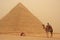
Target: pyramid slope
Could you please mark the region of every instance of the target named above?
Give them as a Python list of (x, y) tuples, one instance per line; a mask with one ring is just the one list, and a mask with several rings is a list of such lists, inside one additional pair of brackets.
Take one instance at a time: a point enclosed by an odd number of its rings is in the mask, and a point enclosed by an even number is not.
[(41, 20), (39, 20), (29, 11), (28, 10), (28, 9), (23, 6), (24, 5), (20, 3), (7, 14), (9, 15), (7, 15), (1, 20), (0, 21), (0, 32), (26, 32), (39, 33), (43, 33), (44, 32), (42, 27), (42, 23), (39, 21)]

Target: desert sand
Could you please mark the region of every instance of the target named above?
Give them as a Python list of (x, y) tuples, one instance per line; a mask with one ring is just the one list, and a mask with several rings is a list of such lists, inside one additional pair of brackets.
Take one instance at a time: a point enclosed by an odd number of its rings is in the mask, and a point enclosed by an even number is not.
[(32, 36), (23, 36), (17, 35), (5, 34), (0, 34), (0, 40), (60, 40), (60, 34), (53, 34), (55, 35), (51, 38), (47, 38), (45, 35), (44, 37), (42, 36), (37, 35), (39, 34)]

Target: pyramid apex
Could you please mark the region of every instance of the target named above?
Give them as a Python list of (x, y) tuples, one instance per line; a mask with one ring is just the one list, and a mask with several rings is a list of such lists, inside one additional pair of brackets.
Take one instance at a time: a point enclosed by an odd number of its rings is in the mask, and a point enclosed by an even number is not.
[(23, 4), (22, 3), (18, 3), (17, 6), (22, 6)]

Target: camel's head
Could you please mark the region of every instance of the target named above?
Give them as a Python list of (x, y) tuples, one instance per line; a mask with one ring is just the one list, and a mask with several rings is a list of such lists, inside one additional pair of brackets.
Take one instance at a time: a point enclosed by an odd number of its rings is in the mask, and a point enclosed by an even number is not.
[(43, 24), (42, 23), (43, 29), (45, 29), (45, 25)]

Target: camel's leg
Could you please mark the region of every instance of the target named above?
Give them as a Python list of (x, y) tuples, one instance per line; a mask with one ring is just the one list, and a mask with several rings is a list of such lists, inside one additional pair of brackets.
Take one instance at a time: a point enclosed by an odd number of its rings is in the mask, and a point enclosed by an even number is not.
[(49, 37), (49, 33), (47, 32), (46, 31), (47, 39)]
[(52, 38), (53, 35), (53, 32), (50, 32)]

